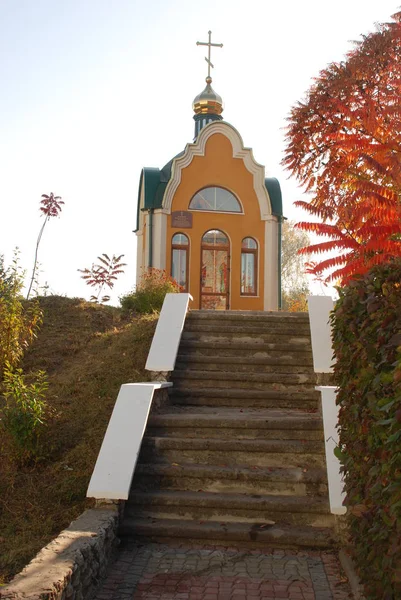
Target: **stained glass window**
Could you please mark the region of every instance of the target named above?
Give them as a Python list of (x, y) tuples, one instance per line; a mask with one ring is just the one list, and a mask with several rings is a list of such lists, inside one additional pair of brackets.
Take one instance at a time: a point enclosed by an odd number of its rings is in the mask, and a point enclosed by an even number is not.
[(193, 210), (242, 213), (242, 208), (239, 201), (232, 193), (225, 189), (220, 187), (207, 187), (197, 192), (190, 201), (189, 209)]

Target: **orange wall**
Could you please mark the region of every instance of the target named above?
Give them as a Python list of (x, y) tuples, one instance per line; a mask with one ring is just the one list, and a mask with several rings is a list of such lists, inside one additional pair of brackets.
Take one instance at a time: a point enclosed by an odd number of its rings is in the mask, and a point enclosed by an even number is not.
[[(233, 158), (233, 150), (230, 142), (223, 134), (213, 134), (206, 143), (205, 156), (195, 156), (189, 166), (181, 171), (182, 178), (172, 202), (172, 211), (187, 210), (191, 198), (203, 187), (216, 186), (225, 187), (238, 197), (242, 205), (244, 214), (233, 214), (193, 211), (193, 229), (171, 228), (171, 215), (168, 215), (167, 230), (166, 266), (168, 273), (171, 273), (171, 239), (174, 234), (181, 231), (190, 238), (189, 281), (189, 291), (193, 297), (192, 308), (200, 308), (200, 284), (201, 240), (205, 232), (211, 229), (220, 229), (230, 238), (231, 267), (230, 282), (230, 310), (263, 310), (264, 272), (264, 223), (260, 217), (259, 203), (253, 187), (253, 176), (246, 168), (242, 159)], [(258, 261), (258, 297), (240, 296), (241, 243), (243, 238), (249, 236), (254, 237), (259, 244)]]

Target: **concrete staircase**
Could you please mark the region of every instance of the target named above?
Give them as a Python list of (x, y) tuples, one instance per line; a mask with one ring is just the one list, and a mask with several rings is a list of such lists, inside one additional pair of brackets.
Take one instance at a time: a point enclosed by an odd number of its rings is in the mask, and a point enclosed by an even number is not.
[(334, 518), (329, 512), (322, 423), (319, 408), (319, 394), (315, 391), (308, 315), (301, 313), (279, 313), (192, 311), (187, 318), (172, 379), (174, 383), (170, 405), (162, 407), (150, 417), (120, 533), (124, 536), (165, 541), (173, 539), (232, 545), (323, 548), (332, 546)]

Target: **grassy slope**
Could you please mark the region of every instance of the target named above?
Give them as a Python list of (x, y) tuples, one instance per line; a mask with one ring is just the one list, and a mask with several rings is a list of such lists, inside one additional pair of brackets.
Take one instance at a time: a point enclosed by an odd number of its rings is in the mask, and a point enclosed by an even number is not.
[(51, 296), (40, 300), (44, 312), (44, 323), (37, 340), (24, 358), (24, 369), (46, 369), (49, 379), (48, 402), (54, 411), (46, 437), (48, 458), (33, 467), (17, 468), (11, 457), (10, 447), (4, 435), (0, 442), (0, 583), (4, 583), (23, 567), (43, 545), (55, 536), (91, 503), (85, 499), (86, 489), (120, 385), (129, 382), (148, 380), (150, 376), (143, 370), (156, 321), (154, 317), (144, 317), (128, 322), (118, 308), (90, 304), (81, 300)]

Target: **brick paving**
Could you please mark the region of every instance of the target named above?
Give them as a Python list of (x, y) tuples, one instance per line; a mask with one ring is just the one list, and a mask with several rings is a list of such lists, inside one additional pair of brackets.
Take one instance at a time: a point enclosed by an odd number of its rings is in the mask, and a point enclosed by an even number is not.
[(106, 579), (98, 591), (95, 600), (271, 600), (349, 600), (352, 596), (348, 583), (342, 573), (336, 554), (327, 552), (295, 552), (279, 550), (253, 550), (234, 548), (195, 546), (174, 546), (152, 543), (148, 544), (131, 544), (122, 548)]

